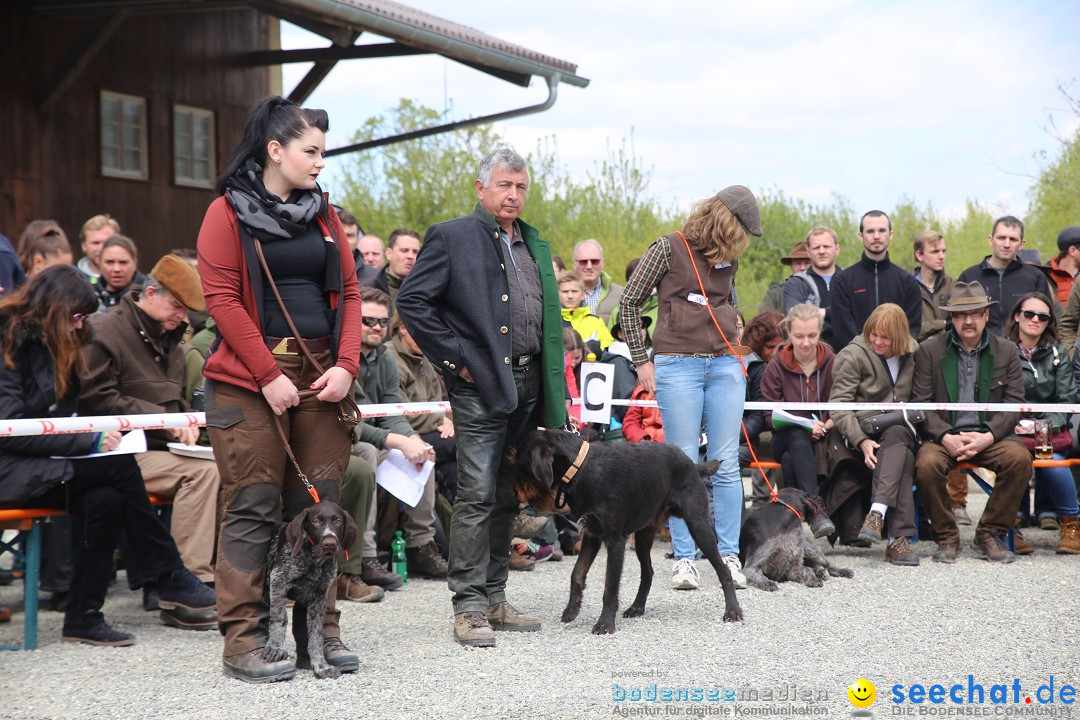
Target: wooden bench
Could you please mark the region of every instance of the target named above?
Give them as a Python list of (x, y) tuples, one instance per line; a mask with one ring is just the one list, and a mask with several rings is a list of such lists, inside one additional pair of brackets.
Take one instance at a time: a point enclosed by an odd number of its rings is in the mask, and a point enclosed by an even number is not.
[[(13, 569), (17, 577), (21, 573), (23, 579), (25, 624), (23, 645), (0, 645), (0, 650), (36, 649), (38, 642), (38, 600), (41, 557), (41, 525), (50, 518), (65, 515), (65, 511), (54, 508), (35, 508), (31, 509), (0, 509), (0, 531), (11, 530), (18, 531), (16, 537), (9, 542), (0, 538), (0, 554), (11, 552), (15, 559)], [(173, 501), (150, 496), (151, 504), (157, 506), (169, 506)]]

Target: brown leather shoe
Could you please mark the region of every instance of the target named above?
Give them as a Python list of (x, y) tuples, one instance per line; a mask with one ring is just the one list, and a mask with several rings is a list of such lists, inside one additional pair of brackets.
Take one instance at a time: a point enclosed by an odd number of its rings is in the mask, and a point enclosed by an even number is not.
[(509, 602), (505, 601), (488, 607), (486, 614), (486, 618), (492, 628), (496, 630), (522, 632), (534, 632), (541, 630), (541, 621), (537, 618), (525, 615), (516, 610)]
[(511, 570), (526, 571), (532, 571), (537, 563), (532, 559), (524, 556), (512, 549), (509, 555), (509, 567)]
[(362, 561), (362, 565), (360, 577), (365, 584), (381, 587), (385, 590), (394, 590), (401, 587), (405, 580), (398, 574), (390, 572), (374, 557), (365, 557)]
[[(886, 548), (886, 560), (892, 564), (902, 566), (917, 566), (921, 563), (918, 555), (911, 549), (909, 541), (907, 537), (901, 536), (891, 541)], [(870, 513), (876, 515), (877, 513)]]
[(470, 647), (494, 647), (496, 643), (494, 632), (483, 612), (471, 611), (454, 614), (454, 636), (457, 643)]
[(876, 511), (870, 511), (865, 518), (859, 533), (859, 537), (875, 542), (879, 542), (883, 539), (882, 534), (884, 522), (883, 515)]
[(410, 576), (419, 576), (431, 578), (446, 578), (448, 573), (448, 566), (445, 560), (440, 555), (434, 540), (422, 546), (414, 548), (406, 548), (407, 569)]
[(1034, 553), (1035, 549), (1034, 545), (1023, 536), (1019, 529), (1015, 529), (1014, 532), (1014, 546), (1016, 555), (1030, 555)]
[(546, 516), (534, 516), (521, 512), (516, 517), (512, 526), (512, 535), (517, 537), (532, 538), (541, 532), (551, 519)]
[(267, 683), (288, 680), (296, 675), (296, 665), (290, 660), (268, 661), (263, 658), (263, 648), (257, 648), (249, 652), (223, 657), (223, 671), (226, 676), (252, 683)]
[(953, 564), (957, 562), (958, 554), (958, 543), (938, 543), (937, 548), (931, 558), (935, 562), (947, 564)]
[(995, 563), (1010, 563), (1015, 561), (1016, 555), (1007, 549), (998, 535), (990, 532), (977, 532), (972, 547), (977, 551), (982, 558)]
[(1058, 554), (1080, 554), (1080, 518), (1073, 516), (1059, 516), (1058, 521), (1060, 528), (1060, 539), (1054, 551)]
[(361, 603), (368, 603), (381, 601), (385, 597), (385, 592), (381, 587), (366, 585), (359, 575), (341, 573), (337, 577), (337, 599)]

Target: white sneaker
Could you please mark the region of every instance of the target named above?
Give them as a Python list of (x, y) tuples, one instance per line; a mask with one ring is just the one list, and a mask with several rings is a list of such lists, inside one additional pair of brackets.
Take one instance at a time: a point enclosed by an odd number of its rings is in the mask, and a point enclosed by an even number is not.
[(691, 559), (687, 558), (683, 558), (676, 561), (673, 566), (671, 578), (671, 584), (673, 589), (680, 590), (696, 590), (699, 585), (699, 572)]
[(745, 575), (742, 572), (742, 566), (738, 556), (724, 556), (721, 561), (727, 566), (729, 570), (736, 589), (746, 589), (748, 585)]

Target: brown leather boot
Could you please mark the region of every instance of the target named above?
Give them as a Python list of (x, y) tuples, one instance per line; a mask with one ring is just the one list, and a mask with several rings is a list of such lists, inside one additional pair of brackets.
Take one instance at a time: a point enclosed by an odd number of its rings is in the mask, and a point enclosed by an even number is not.
[(1056, 554), (1080, 554), (1080, 518), (1073, 516), (1059, 516), (1058, 521), (1060, 528), (1060, 538), (1055, 550)]
[(1014, 539), (1015, 555), (1029, 555), (1033, 554), (1035, 549), (1033, 544), (1023, 536), (1020, 530), (1016, 529), (1014, 532)]

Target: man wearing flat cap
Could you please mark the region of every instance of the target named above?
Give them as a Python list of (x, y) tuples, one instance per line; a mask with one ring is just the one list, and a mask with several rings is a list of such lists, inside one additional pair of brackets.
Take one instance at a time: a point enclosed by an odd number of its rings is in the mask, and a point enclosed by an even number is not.
[[(122, 415), (176, 413), (191, 410), (184, 399), (185, 365), (184, 354), (179, 345), (187, 327), (186, 312), (204, 310), (205, 303), (197, 270), (180, 258), (172, 254), (164, 256), (154, 267), (143, 286), (133, 288), (110, 313), (93, 315), (89, 322), (93, 330), (91, 341), (84, 348), (87, 369), (78, 411), (84, 415)], [(199, 438), (199, 427), (146, 431), (149, 452), (136, 455), (149, 494), (173, 500), (171, 530), (185, 565), (204, 582), (212, 582), (219, 476), (216, 464), (211, 460), (176, 455), (167, 450), (167, 443), (176, 441), (193, 446)]]
[[(1005, 536), (1013, 526), (1017, 507), (1033, 471), (1030, 455), (1013, 432), (1021, 413), (945, 410), (928, 412), (920, 428), (924, 441), (916, 457), (915, 482), (930, 520), (937, 548), (932, 559), (936, 562), (955, 563), (959, 549), (959, 534), (947, 491), (947, 476), (959, 462), (969, 462), (997, 473), (993, 492), (977, 525), (973, 548), (977, 556), (998, 563), (1012, 562), (1016, 556), (1004, 545)], [(946, 332), (926, 340), (917, 349), (911, 402), (970, 403), (1024, 403), (1025, 393), (1017, 344), (987, 331), (990, 307), (996, 304), (978, 282), (957, 282), (948, 302), (941, 308), (952, 315)]]

